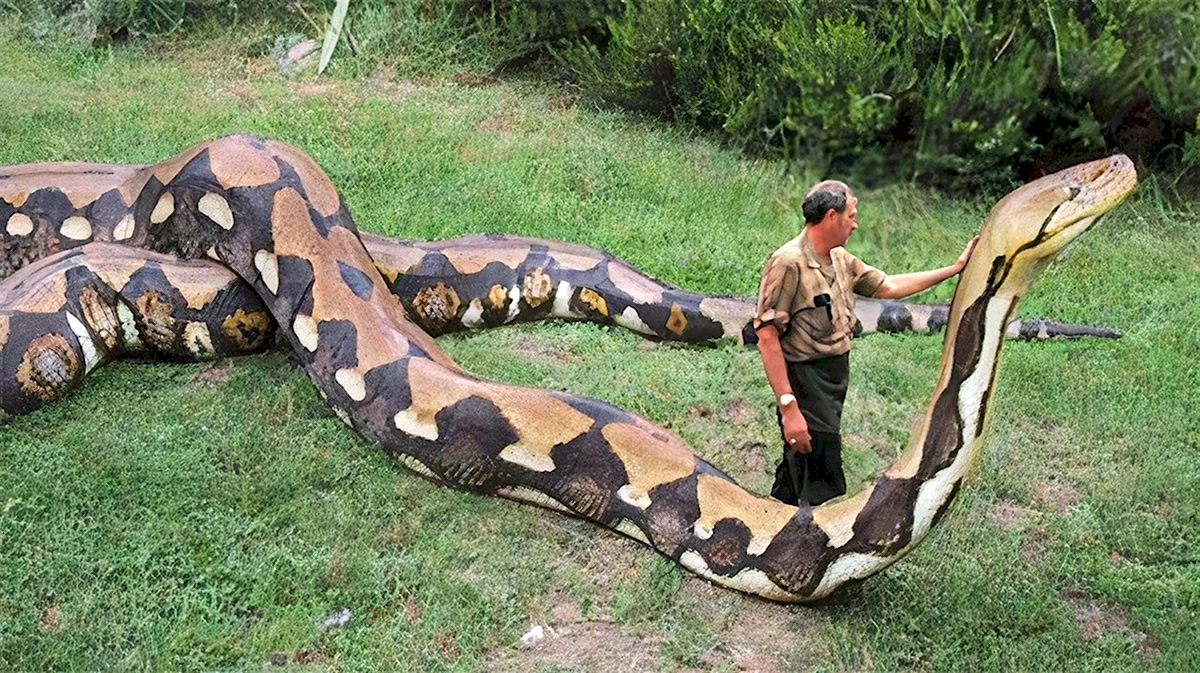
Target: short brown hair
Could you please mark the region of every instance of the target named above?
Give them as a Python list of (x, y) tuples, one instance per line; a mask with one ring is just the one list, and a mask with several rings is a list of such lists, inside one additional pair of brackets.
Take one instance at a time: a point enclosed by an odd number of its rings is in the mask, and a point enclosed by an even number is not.
[(806, 224), (814, 224), (820, 222), (828, 211), (832, 209), (840, 214), (844, 212), (852, 193), (849, 187), (843, 182), (834, 180), (827, 180), (814, 185), (806, 195), (802, 205), (802, 211)]

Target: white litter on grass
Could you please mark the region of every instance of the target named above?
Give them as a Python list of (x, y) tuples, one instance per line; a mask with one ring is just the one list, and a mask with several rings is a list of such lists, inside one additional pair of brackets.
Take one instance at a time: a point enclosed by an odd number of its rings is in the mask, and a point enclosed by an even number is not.
[[(542, 625), (534, 624), (527, 633), (521, 637), (521, 643), (522, 647), (527, 648), (535, 647), (538, 643), (544, 639), (546, 632)], [(553, 634), (552, 628), (549, 633)]]
[(330, 615), (323, 620), (322, 624), (322, 628), (329, 628), (335, 626), (340, 626), (348, 623), (351, 617), (351, 611), (347, 608), (342, 608), (342, 609)]

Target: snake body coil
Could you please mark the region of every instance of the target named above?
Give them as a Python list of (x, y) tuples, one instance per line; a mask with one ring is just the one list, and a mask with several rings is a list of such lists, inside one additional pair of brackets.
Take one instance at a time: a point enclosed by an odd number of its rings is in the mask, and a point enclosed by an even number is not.
[[(1124, 156), (1078, 166), (1024, 186), (996, 205), (956, 292), (946, 323), (946, 344), (933, 402), (907, 453), (861, 494), (813, 509), (792, 507), (746, 491), (668, 432), (622, 409), (581, 396), (498, 384), (464, 373), (410, 317), (427, 328), (505, 322), (519, 314), (609, 318), (643, 332), (652, 322), (680, 338), (716, 338), (728, 326), (693, 318), (713, 313), (683, 294), (671, 295), (622, 271), (619, 263), (564, 249), (534, 267), (470, 290), (449, 281), (403, 302), (394, 292), (403, 279), (454, 271), (464, 278), (486, 267), (490, 258), (467, 245), (442, 247), (437, 262), (404, 260), (421, 244), (393, 248), (359, 234), (338, 193), (314, 162), (295, 148), (272, 141), (237, 135), (197, 146), (161, 164), (143, 167), (49, 164), (0, 169), (0, 225), (4, 232), (4, 299), (0, 303), (0, 410), (19, 414), (61, 396), (103, 360), (125, 353), (191, 358), (258, 348), (274, 320), (324, 398), (350, 426), (396, 455), (403, 464), (434, 481), (558, 509), (630, 535), (719, 584), (781, 601), (813, 600), (884, 568), (918, 543), (949, 505), (969, 467), (975, 462), (1003, 334), (1019, 295), (1050, 258), (1132, 190), (1137, 177)], [(621, 302), (612, 302), (563, 276), (563, 259), (570, 274), (602, 273)], [(537, 259), (536, 241), (505, 239), (526, 260)], [(651, 305), (665, 307), (659, 320), (640, 318)], [(362, 239), (380, 249), (373, 259)]]

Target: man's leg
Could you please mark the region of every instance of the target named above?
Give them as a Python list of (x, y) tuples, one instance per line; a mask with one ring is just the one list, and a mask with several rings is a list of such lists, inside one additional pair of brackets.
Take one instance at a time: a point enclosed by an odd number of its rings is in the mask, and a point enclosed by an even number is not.
[(782, 458), (776, 470), (774, 483), (770, 494), (772, 498), (791, 505), (799, 505), (799, 498), (803, 491), (804, 471), (804, 462), (801, 454), (789, 447), (783, 436), (781, 412), (776, 408), (777, 423), (779, 424), (783, 449)]
[(802, 456), (804, 464), (802, 469), (805, 479), (805, 495), (809, 504), (815, 506), (846, 493), (846, 486), (841, 457), (841, 436), (837, 434), (818, 432), (812, 432), (813, 452)]

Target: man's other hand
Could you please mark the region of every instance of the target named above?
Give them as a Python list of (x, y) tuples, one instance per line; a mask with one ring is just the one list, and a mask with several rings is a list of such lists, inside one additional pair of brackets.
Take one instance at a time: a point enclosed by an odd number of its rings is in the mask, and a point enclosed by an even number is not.
[(789, 447), (801, 453), (806, 454), (812, 452), (811, 439), (806, 422), (797, 405), (794, 401), (781, 407), (781, 411), (784, 437)]

